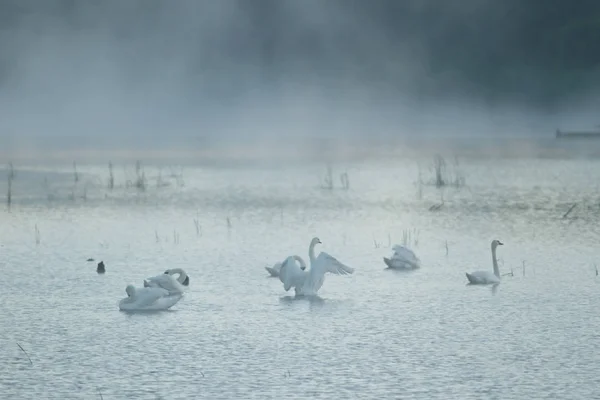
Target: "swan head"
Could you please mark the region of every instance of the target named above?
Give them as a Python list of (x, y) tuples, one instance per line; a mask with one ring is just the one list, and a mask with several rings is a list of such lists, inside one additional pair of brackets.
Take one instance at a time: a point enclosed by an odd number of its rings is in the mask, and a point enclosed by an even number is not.
[[(164, 274), (171, 275), (178, 274), (181, 276), (178, 280), (181, 284), (185, 286), (189, 286), (189, 281), (190, 283), (189, 277), (183, 270), (179, 268), (174, 268), (176, 269), (169, 269), (164, 272)], [(181, 281), (181, 277), (185, 275), (185, 277), (182, 283)]]
[(135, 287), (131, 284), (126, 287), (126, 292), (128, 296), (129, 297), (133, 297), (135, 293)]
[(317, 237), (314, 237), (311, 241), (311, 246), (313, 246), (317, 244), (322, 244), (321, 240)]
[(491, 245), (493, 249), (497, 248), (497, 246), (500, 246), (504, 244), (501, 241), (497, 240), (493, 240), (491, 244)]

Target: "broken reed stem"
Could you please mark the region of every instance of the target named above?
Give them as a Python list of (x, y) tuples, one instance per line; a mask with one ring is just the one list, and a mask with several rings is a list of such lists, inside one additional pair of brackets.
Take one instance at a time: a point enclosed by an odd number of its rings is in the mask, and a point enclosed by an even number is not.
[(22, 351), (26, 356), (28, 359), (31, 365), (33, 365), (32, 361), (27, 353), (21, 345), (18, 342), (16, 343), (17, 345)]
[(566, 218), (577, 205), (577, 203), (574, 203), (562, 217), (564, 219)]

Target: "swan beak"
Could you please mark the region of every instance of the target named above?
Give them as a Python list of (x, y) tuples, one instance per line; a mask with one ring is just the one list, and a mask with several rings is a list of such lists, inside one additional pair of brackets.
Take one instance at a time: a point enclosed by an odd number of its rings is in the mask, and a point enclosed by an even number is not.
[(499, 241), (498, 240), (498, 245), (503, 245), (503, 243)]
[(189, 276), (186, 276), (186, 277), (183, 283), (181, 283), (185, 286), (189, 286)]
[(145, 280), (144, 281), (144, 287), (149, 287), (149, 283)]

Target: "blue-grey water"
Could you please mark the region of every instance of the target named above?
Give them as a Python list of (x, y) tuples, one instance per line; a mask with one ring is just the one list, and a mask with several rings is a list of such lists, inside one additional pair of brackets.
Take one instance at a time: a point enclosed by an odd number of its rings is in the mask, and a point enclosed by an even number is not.
[[(16, 165), (11, 209), (0, 210), (0, 276), (2, 307), (0, 311), (0, 399), (442, 399), (590, 399), (597, 395), (600, 333), (600, 280), (593, 264), (600, 264), (598, 251), (600, 208), (600, 160), (574, 157), (460, 157), (446, 156), (448, 180), (464, 179), (464, 186), (433, 187), (432, 154), (410, 158), (365, 159), (333, 163), (333, 190), (320, 188), (326, 170), (323, 164), (283, 164), (255, 166), (192, 166), (159, 169), (144, 163), (147, 186), (143, 192), (125, 183), (135, 181), (134, 165), (114, 165), (115, 189), (107, 189), (107, 165), (79, 165), (76, 184), (70, 162), (63, 166)], [(297, 299), (263, 269), (293, 253), (306, 257), (311, 237), (318, 236), (324, 244), (319, 247), (357, 270), (350, 276), (328, 275), (317, 299)], [(117, 310), (127, 284), (141, 285), (143, 279), (177, 266), (187, 270), (191, 280), (187, 294), (171, 311), (148, 314), (127, 314)], [(410, 230), (410, 244), (421, 259), (423, 268), (409, 274), (386, 270), (381, 257), (391, 255), (391, 245), (401, 242)], [(495, 238), (504, 242), (497, 255), (503, 278), (496, 288), (466, 286), (465, 271), (492, 268), (490, 242)], [(348, 172), (350, 189), (340, 188), (339, 173)], [(106, 275), (94, 272), (100, 259), (106, 263)], [(3, 181), (0, 198), (8, 191)]]

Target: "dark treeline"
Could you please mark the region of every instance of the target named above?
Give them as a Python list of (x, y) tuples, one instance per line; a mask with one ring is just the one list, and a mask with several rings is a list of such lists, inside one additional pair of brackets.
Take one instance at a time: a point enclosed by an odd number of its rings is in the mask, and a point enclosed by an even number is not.
[[(100, 27), (122, 43), (133, 37), (143, 37), (150, 43), (157, 58), (174, 57), (173, 43), (187, 43), (185, 48), (175, 46), (178, 51), (184, 51), (189, 75), (208, 73), (235, 75), (239, 87), (243, 88), (242, 79), (271, 83), (292, 79), (319, 84), (325, 81), (343, 85), (349, 81), (379, 86), (385, 91), (427, 95), (454, 93), (496, 101), (518, 98), (529, 103), (547, 106), (566, 97), (593, 91), (600, 61), (600, 1), (590, 0), (331, 0), (178, 0), (172, 1), (138, 0), (2, 0), (0, 4), (0, 24), (3, 46), (10, 42), (11, 30), (26, 26), (41, 36), (51, 27), (61, 26), (72, 35)], [(217, 4), (230, 6), (227, 19), (213, 23), (213, 36), (207, 37), (202, 16)], [(4, 81), (9, 78), (19, 51), (0, 49), (0, 73)], [(36, 19), (34, 24), (23, 25), (33, 14)], [(186, 17), (184, 21), (178, 21), (182, 9)], [(251, 69), (253, 73), (240, 74)]]

